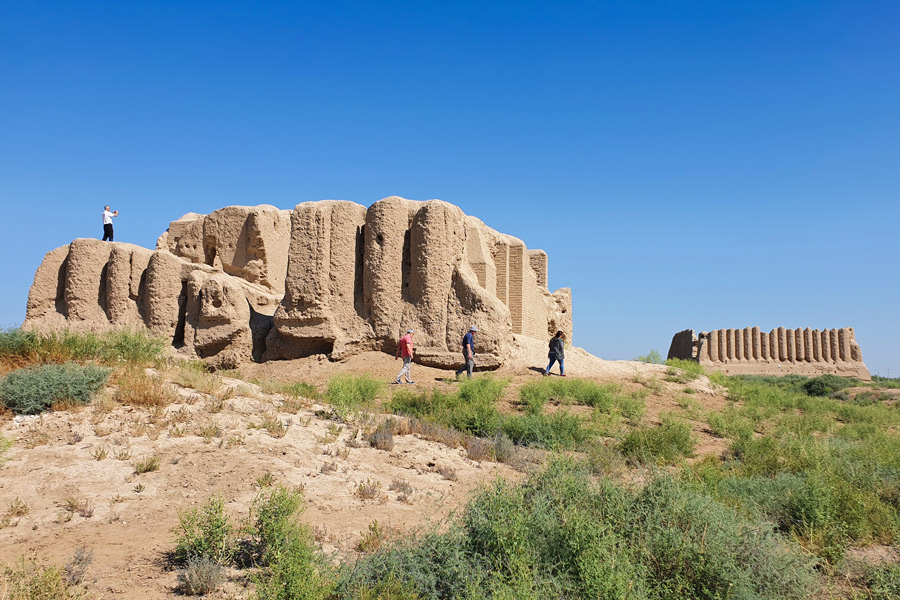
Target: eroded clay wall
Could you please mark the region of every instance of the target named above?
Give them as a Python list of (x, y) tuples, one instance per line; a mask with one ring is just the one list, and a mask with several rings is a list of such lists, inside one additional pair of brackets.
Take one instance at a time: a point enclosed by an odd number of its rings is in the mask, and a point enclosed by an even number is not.
[(407, 328), (416, 329), (417, 361), (436, 366), (451, 366), (461, 363), (460, 339), (472, 324), (480, 328), (476, 343), (480, 366), (499, 367), (518, 333), (542, 339), (558, 328), (572, 336), (571, 291), (566, 287), (551, 294), (547, 288), (548, 258), (542, 250), (528, 250), (522, 241), (493, 230), (449, 203), (436, 200), (421, 202), (391, 196), (366, 207), (347, 201), (305, 202), (286, 212), (269, 205), (225, 207), (208, 215), (189, 213), (170, 224), (154, 251), (126, 244), (83, 238), (48, 253), (37, 271), (29, 297), (25, 327), (100, 331), (113, 327), (144, 327), (171, 340), (175, 347), (216, 367), (230, 367), (247, 360), (283, 359), (324, 353), (337, 360), (366, 349), (392, 350)]
[[(716, 370), (731, 374), (781, 375), (786, 374), (814, 375), (829, 373), (869, 380), (871, 376), (863, 362), (860, 348), (855, 339), (853, 327), (826, 330), (779, 327), (768, 332), (761, 331), (759, 327), (748, 327), (743, 329), (720, 329), (694, 336), (692, 330), (686, 330), (675, 335), (670, 348), (670, 357), (697, 360), (711, 370)], [(688, 343), (687, 336), (693, 341)]]

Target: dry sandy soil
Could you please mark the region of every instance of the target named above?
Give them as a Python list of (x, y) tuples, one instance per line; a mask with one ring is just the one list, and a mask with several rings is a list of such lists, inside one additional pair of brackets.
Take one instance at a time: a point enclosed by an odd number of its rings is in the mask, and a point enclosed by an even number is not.
[[(91, 589), (104, 598), (162, 598), (176, 595), (176, 572), (167, 565), (167, 553), (172, 551), (179, 510), (203, 503), (213, 494), (223, 495), (228, 513), (244, 520), (259, 489), (258, 479), (269, 472), (277, 483), (303, 488), (307, 506), (304, 516), (325, 551), (347, 559), (373, 520), (395, 535), (438, 523), (463, 505), (473, 490), (497, 477), (518, 478), (522, 473), (507, 464), (468, 460), (466, 451), (409, 435), (396, 436), (393, 451), (347, 445), (354, 432), (348, 425), (338, 432), (336, 423), (316, 414), (323, 407), (313, 404), (296, 412), (286, 412), (281, 396), (266, 394), (248, 380), (307, 381), (323, 389), (329, 378), (340, 373), (368, 374), (391, 382), (400, 364), (392, 356), (368, 352), (337, 364), (318, 357), (245, 366), (241, 370), (242, 380), (226, 378), (223, 385), (233, 389), (224, 401), (179, 386), (179, 401), (157, 411), (114, 405), (110, 388), (89, 408), (48, 413), (40, 417), (2, 417), (0, 433), (16, 441), (0, 470), (0, 513), (19, 500), (29, 511), (0, 530), (0, 564), (32, 551), (56, 564), (64, 564), (81, 545), (94, 551), (94, 559), (87, 578)], [(607, 362), (576, 348), (567, 352), (567, 375), (618, 383), (625, 389), (647, 388), (645, 423), (655, 423), (661, 413), (680, 410), (686, 396), (700, 410), (717, 410), (727, 402), (723, 395), (704, 378), (690, 382), (693, 393), (685, 394), (686, 385), (662, 381), (666, 367), (625, 361)], [(495, 373), (512, 381), (507, 395), (511, 402), (519, 386), (538, 377), (546, 362), (546, 344), (520, 338), (516, 362)], [(414, 365), (415, 388), (452, 387), (453, 372)], [(726, 442), (710, 434), (701, 422), (694, 422), (698, 456), (724, 451)], [(355, 490), (363, 482), (378, 482), (382, 495), (376, 500), (361, 500)], [(267, 414), (288, 427), (285, 436), (276, 437), (258, 426)], [(158, 470), (136, 475), (135, 462), (155, 455), (161, 461)], [(230, 583), (217, 597), (246, 597), (250, 592), (239, 581)], [(407, 480), (414, 490), (409, 499), (390, 489), (394, 480)], [(388, 392), (411, 386), (388, 386)]]

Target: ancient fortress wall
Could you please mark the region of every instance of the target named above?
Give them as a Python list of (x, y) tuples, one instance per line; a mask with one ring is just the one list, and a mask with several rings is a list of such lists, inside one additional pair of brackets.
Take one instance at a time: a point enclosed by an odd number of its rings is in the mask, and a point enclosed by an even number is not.
[(325, 354), (338, 359), (369, 348), (393, 351), (397, 339), (409, 328), (416, 329), (417, 361), (438, 366), (453, 366), (460, 362), (459, 340), (471, 324), (479, 327), (476, 346), (481, 366), (498, 367), (511, 346), (513, 333), (544, 339), (559, 328), (572, 335), (571, 292), (565, 288), (552, 293), (547, 289), (548, 257), (542, 250), (528, 250), (522, 241), (494, 230), (450, 204), (436, 200), (420, 202), (390, 196), (367, 208), (347, 201), (304, 202), (291, 211), (264, 205), (252, 207), (230, 206), (206, 215), (190, 213), (171, 223), (154, 249), (82, 238), (46, 254), (30, 290), (25, 327), (98, 331), (115, 327), (146, 327), (169, 338), (184, 353), (202, 358), (215, 367), (229, 367), (250, 359), (265, 360)]
[(695, 336), (693, 330), (685, 330), (674, 335), (669, 352), (669, 358), (696, 360), (711, 370), (734, 374), (780, 375), (795, 374), (812, 376), (828, 373), (870, 380), (871, 376), (862, 359), (860, 347), (856, 342), (853, 328), (821, 330), (807, 328), (788, 329), (780, 327), (769, 332), (763, 332), (757, 327), (749, 327), (742, 329), (720, 329)]

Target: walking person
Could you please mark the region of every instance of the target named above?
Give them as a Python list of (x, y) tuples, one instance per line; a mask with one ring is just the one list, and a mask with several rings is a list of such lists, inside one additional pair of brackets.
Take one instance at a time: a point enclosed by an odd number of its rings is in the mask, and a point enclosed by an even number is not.
[(549, 376), (551, 367), (558, 361), (560, 369), (560, 375), (564, 377), (566, 376), (564, 370), (564, 341), (565, 335), (560, 329), (549, 342), (549, 350), (548, 357), (550, 361), (543, 374), (545, 376)]
[(464, 366), (456, 371), (456, 375), (457, 379), (464, 371), (467, 371), (468, 377), (471, 379), (475, 365), (474, 339), (477, 332), (477, 326), (471, 326), (462, 341), (463, 350), (463, 354), (465, 362)]
[(401, 384), (401, 377), (405, 375), (407, 384), (414, 384), (411, 378), (411, 362), (413, 358), (413, 344), (412, 340), (414, 332), (414, 329), (408, 329), (405, 336), (400, 339), (395, 356), (395, 358), (403, 358), (403, 365), (394, 382), (396, 384)]
[(114, 211), (110, 211), (110, 206), (106, 205), (102, 214), (102, 218), (104, 234), (102, 240), (103, 241), (113, 241), (114, 236), (113, 229), (112, 218), (118, 216), (119, 212), (118, 210)]

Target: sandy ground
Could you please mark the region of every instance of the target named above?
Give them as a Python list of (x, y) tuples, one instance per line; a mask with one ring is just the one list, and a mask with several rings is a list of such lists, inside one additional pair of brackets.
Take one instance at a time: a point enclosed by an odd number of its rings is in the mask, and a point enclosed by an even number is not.
[[(94, 551), (94, 561), (88, 573), (89, 587), (105, 598), (161, 598), (175, 595), (176, 573), (167, 563), (180, 510), (203, 503), (214, 493), (224, 496), (227, 510), (237, 519), (245, 519), (267, 471), (279, 483), (302, 488), (308, 505), (303, 516), (325, 551), (347, 559), (372, 521), (396, 535), (437, 523), (462, 506), (474, 489), (498, 477), (519, 478), (521, 473), (502, 463), (469, 461), (464, 450), (410, 436), (397, 436), (391, 452), (347, 443), (355, 432), (323, 417), (315, 404), (291, 413), (285, 410), (280, 396), (264, 394), (248, 380), (306, 381), (324, 388), (329, 378), (340, 373), (368, 374), (391, 382), (401, 364), (391, 356), (372, 352), (336, 364), (317, 357), (241, 367), (242, 380), (226, 379), (230, 397), (222, 401), (179, 387), (180, 401), (158, 410), (138, 409), (101, 401), (83, 409), (48, 413), (41, 417), (3, 417), (1, 433), (16, 442), (0, 469), (0, 513), (19, 501), (27, 506), (27, 513), (10, 519), (10, 524), (0, 530), (0, 564), (32, 551), (56, 564), (64, 564), (81, 545)], [(623, 361), (604, 361), (576, 348), (567, 350), (567, 375), (617, 383), (625, 390), (648, 388), (644, 421), (652, 424), (668, 411), (686, 416), (685, 401), (700, 410), (718, 410), (728, 402), (704, 377), (684, 385), (663, 381), (666, 367)], [(494, 373), (510, 380), (508, 409), (512, 411), (517, 387), (538, 377), (546, 363), (546, 343), (517, 339), (516, 361)], [(414, 365), (415, 388), (452, 387), (453, 372)], [(726, 442), (712, 435), (701, 422), (693, 420), (698, 456), (723, 453)], [(381, 486), (379, 499), (362, 500), (355, 491), (364, 481)], [(283, 438), (257, 427), (267, 415), (288, 428)], [(159, 470), (136, 475), (135, 463), (149, 457), (159, 457)], [(247, 597), (240, 581), (230, 583), (217, 597)], [(389, 489), (395, 480), (406, 480), (415, 491), (408, 498)], [(387, 386), (388, 394), (402, 386)]]

